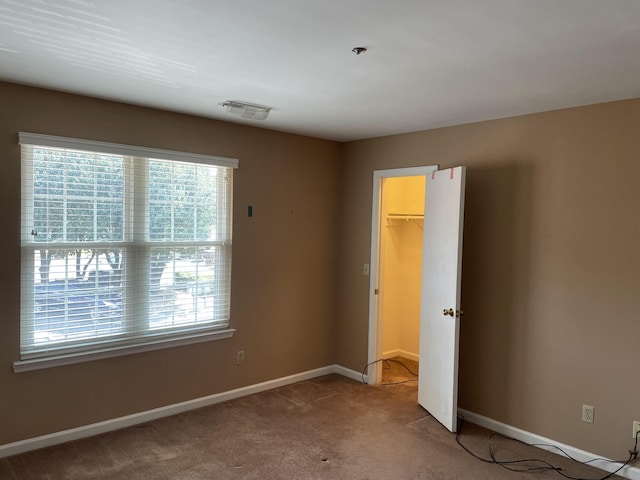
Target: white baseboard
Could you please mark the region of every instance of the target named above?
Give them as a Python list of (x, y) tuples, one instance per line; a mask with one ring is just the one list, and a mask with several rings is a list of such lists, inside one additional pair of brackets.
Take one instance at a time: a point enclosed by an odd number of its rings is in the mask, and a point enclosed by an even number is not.
[[(362, 372), (358, 372), (339, 365), (333, 365), (333, 373), (336, 373), (356, 381), (366, 383), (368, 383), (368, 374), (363, 376)], [(364, 382), (363, 381), (364, 378)]]
[(387, 359), (392, 358), (397, 356), (405, 358), (411, 360), (415, 361), (419, 361), (419, 355), (417, 354), (402, 350), (403, 349), (395, 349), (397, 350), (388, 351), (382, 353), (382, 358)]
[[(530, 444), (542, 444), (549, 445), (549, 447), (539, 446), (538, 447), (558, 454), (562, 454), (555, 448), (560, 448), (575, 459), (583, 462), (590, 461), (590, 465), (608, 472), (613, 472), (619, 468), (620, 464), (607, 462), (602, 457), (533, 433), (508, 425), (484, 416), (462, 409), (458, 409), (459, 414), (463, 416), (465, 420), (504, 435), (521, 441)], [(618, 472), (617, 475), (633, 480), (640, 480), (640, 468), (636, 467), (628, 466)]]
[(144, 423), (154, 420), (234, 399), (329, 374), (336, 373), (358, 381), (363, 381), (360, 373), (338, 365), (328, 366), (240, 388), (150, 410), (75, 428), (11, 443), (0, 445), (0, 458), (84, 438)]

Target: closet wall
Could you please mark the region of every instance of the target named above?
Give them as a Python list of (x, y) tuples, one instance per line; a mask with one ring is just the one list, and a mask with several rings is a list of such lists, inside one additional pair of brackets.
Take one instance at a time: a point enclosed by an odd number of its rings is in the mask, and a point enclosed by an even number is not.
[(386, 178), (383, 183), (382, 200), (380, 278), (383, 348), (383, 357), (388, 358), (399, 355), (409, 359), (418, 360), (419, 346), (419, 325), (423, 224), (425, 185), (425, 176)]

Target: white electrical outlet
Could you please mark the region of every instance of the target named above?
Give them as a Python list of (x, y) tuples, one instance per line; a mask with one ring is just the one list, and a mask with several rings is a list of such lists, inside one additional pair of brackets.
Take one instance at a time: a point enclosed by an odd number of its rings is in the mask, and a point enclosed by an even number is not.
[(244, 350), (241, 350), (237, 351), (236, 359), (236, 363), (237, 365), (241, 365), (244, 364), (245, 357), (245, 353)]
[(640, 421), (633, 421), (633, 438), (635, 439), (638, 434), (638, 433), (640, 430)]
[(594, 407), (592, 406), (583, 404), (582, 409), (582, 421), (593, 424), (594, 422)]

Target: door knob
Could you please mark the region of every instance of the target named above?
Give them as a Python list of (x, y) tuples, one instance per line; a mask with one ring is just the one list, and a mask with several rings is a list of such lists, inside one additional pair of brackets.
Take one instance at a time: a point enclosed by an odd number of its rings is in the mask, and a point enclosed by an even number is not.
[(454, 315), (454, 311), (451, 307), (450, 309), (444, 309), (443, 313), (445, 316), (449, 316), (453, 317)]
[(464, 310), (461, 309), (456, 311), (456, 317), (462, 317), (464, 314)]

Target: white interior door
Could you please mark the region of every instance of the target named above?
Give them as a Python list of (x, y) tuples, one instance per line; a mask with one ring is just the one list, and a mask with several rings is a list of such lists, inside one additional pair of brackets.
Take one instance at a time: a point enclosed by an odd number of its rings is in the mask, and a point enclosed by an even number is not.
[(464, 166), (427, 174), (425, 201), (420, 326), (420, 350), (418, 402), (451, 432), (455, 432), (457, 427), (458, 360), (459, 340), (461, 266), (465, 174)]

